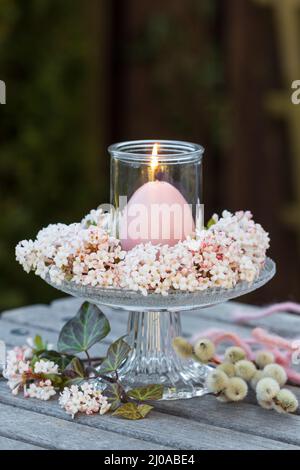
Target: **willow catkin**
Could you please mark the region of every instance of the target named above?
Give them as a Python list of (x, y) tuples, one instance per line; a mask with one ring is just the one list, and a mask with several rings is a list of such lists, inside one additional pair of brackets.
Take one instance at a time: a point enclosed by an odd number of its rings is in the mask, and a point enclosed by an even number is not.
[(246, 358), (246, 354), (244, 350), (243, 349), (239, 347), (234, 346), (226, 349), (225, 354), (225, 360), (234, 364), (237, 362)]
[(234, 401), (239, 401), (243, 400), (246, 396), (248, 391), (247, 383), (242, 379), (238, 377), (233, 377), (228, 380), (228, 383), (224, 393), (229, 400)]

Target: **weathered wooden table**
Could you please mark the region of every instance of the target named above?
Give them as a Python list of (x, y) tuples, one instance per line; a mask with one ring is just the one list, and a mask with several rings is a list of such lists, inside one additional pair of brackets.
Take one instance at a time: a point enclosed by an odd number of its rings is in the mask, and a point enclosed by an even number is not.
[[(300, 449), (300, 415), (283, 415), (260, 408), (251, 396), (246, 402), (235, 404), (222, 404), (212, 396), (179, 401), (157, 402), (155, 411), (145, 420), (135, 421), (122, 420), (108, 415), (100, 416), (79, 416), (73, 421), (55, 401), (44, 402), (12, 395), (4, 380), (0, 380), (0, 449), (104, 449), (108, 450), (127, 449), (133, 450), (140, 449), (153, 450), (182, 449)], [(68, 298), (55, 301), (50, 305), (36, 305), (3, 312), (0, 321), (0, 338), (6, 342), (7, 347), (24, 344), (27, 337), (38, 333), (51, 342), (56, 344), (58, 332), (66, 321), (76, 313), (82, 301), (75, 299)], [(218, 327), (236, 331), (245, 335), (249, 334), (253, 325), (249, 322), (242, 326), (231, 324), (231, 315), (241, 304), (230, 302), (222, 305), (205, 309), (200, 312), (182, 313), (184, 334), (188, 336), (205, 328)], [(274, 317), (254, 322), (276, 333), (290, 337), (300, 334), (300, 318), (291, 314), (278, 314)], [(127, 314), (119, 312), (106, 312), (111, 322), (112, 329), (106, 344), (126, 331)], [(300, 388), (293, 387), (294, 391), (300, 400)], [(247, 306), (250, 311), (256, 308)]]

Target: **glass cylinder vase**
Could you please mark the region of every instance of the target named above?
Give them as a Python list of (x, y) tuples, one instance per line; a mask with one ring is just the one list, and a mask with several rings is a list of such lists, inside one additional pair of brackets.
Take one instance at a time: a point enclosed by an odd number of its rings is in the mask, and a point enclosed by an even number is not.
[[(158, 141), (147, 140), (145, 141), (132, 141), (115, 144), (109, 147), (111, 158), (111, 202), (115, 209), (114, 214), (115, 236), (121, 240), (122, 249), (129, 251), (141, 243), (148, 243), (172, 246), (194, 233), (202, 224), (201, 198), (202, 186), (202, 164), (203, 148), (199, 145), (186, 142), (163, 140)], [(179, 358), (173, 348), (172, 343), (177, 336), (181, 336), (180, 309), (159, 308), (151, 310), (143, 308), (142, 297), (140, 301), (123, 307), (129, 312), (127, 340), (131, 347), (131, 351), (127, 360), (119, 372), (122, 382), (129, 388), (156, 383), (163, 384), (163, 399), (188, 398), (206, 393), (204, 383), (208, 368), (192, 361)]]
[(201, 210), (202, 174), (202, 162), (203, 148), (199, 145), (187, 142), (163, 140), (145, 140), (143, 141), (131, 141), (115, 144), (109, 147), (111, 158), (111, 202), (115, 209), (115, 235), (120, 238), (124, 249), (128, 250), (141, 243), (165, 244), (172, 245), (192, 234), (202, 223)]

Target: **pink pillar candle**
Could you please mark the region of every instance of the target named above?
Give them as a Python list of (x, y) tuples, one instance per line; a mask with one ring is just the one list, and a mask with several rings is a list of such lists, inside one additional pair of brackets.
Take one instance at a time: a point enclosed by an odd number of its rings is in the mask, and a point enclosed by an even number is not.
[(141, 243), (151, 242), (156, 245), (160, 244), (172, 246), (193, 233), (195, 229), (195, 226), (191, 208), (183, 196), (174, 186), (167, 182), (161, 181), (150, 181), (141, 186), (133, 195), (126, 206), (120, 219), (119, 234), (123, 250), (129, 250)]

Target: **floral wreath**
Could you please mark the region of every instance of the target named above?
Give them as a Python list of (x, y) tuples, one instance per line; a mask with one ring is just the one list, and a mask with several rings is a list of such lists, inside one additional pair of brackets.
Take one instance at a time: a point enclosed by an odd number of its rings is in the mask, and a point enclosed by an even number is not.
[(265, 262), (267, 250), (269, 246), (269, 236), (260, 224), (255, 223), (250, 211), (239, 211), (233, 214), (224, 210), (220, 219), (215, 213), (205, 228), (196, 231), (193, 237), (189, 237), (173, 246), (163, 245), (155, 245), (150, 242), (138, 245), (129, 251), (122, 250), (121, 240), (111, 236), (112, 216), (101, 209), (93, 210), (79, 223), (65, 224), (52, 224), (39, 231), (35, 240), (23, 240), (16, 246), (16, 258), (26, 272), (33, 271), (43, 279), (48, 276), (53, 284), (60, 285), (65, 281), (71, 281), (79, 285), (107, 288), (119, 288), (128, 290), (139, 291), (145, 296), (150, 292), (166, 295), (173, 290), (194, 292), (214, 287), (232, 288), (240, 281), (253, 282), (258, 276)]

